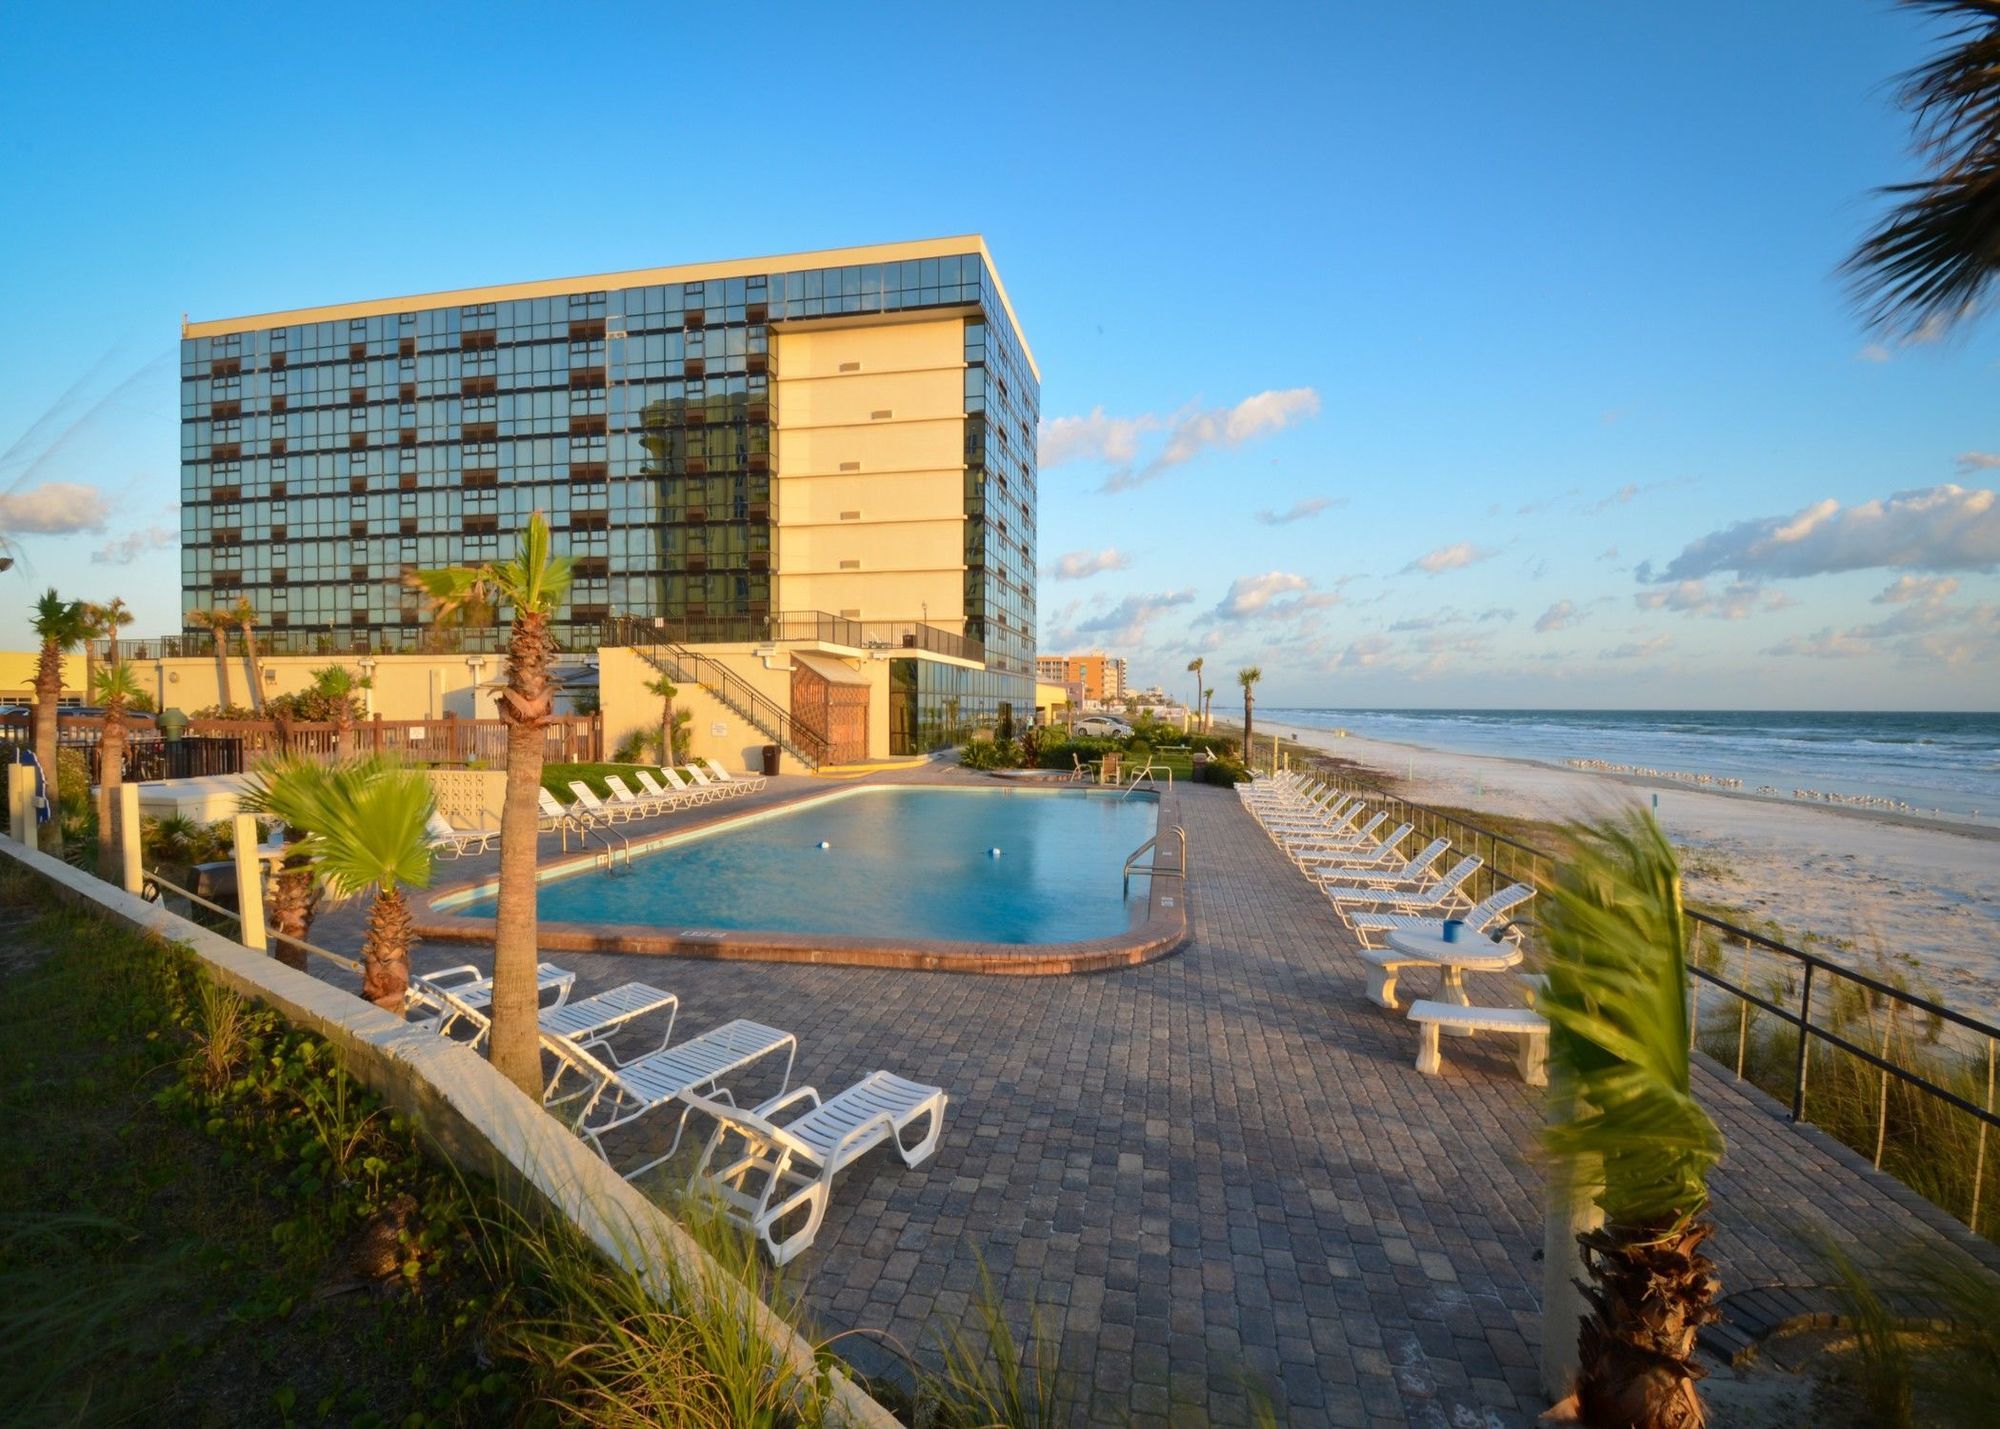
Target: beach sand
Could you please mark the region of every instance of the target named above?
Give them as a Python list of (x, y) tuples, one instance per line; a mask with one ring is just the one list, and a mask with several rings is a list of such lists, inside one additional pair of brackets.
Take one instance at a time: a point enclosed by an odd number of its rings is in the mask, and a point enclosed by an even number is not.
[(1677, 782), (1580, 771), (1522, 759), (1445, 752), (1259, 719), (1258, 734), (1277, 733), (1391, 776), (1413, 801), (1558, 821), (1623, 803), (1648, 803), (1657, 792), (1660, 822), (1684, 853), (1688, 896), (1776, 922), (1797, 940), (1808, 932), (1819, 936), (1813, 952), (1867, 970), (1876, 953), (1913, 971), (1916, 985), (1956, 1011), (2000, 1021), (2000, 845), (1994, 829), (1962, 829), (1892, 815), (1693, 789)]

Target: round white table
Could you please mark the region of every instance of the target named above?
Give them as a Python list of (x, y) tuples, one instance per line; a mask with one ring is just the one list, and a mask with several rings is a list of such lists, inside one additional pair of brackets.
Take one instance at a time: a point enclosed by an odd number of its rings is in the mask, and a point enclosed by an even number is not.
[[(1471, 1005), (1463, 980), (1466, 971), (1497, 972), (1516, 967), (1524, 959), (1520, 947), (1510, 942), (1495, 942), (1467, 927), (1456, 942), (1446, 942), (1439, 933), (1399, 930), (1390, 932), (1386, 940), (1390, 949), (1413, 962), (1438, 966), (1441, 973), (1441, 986), (1438, 1000), (1462, 1006)], [(1468, 1031), (1445, 1030), (1456, 1035), (1473, 1035)]]

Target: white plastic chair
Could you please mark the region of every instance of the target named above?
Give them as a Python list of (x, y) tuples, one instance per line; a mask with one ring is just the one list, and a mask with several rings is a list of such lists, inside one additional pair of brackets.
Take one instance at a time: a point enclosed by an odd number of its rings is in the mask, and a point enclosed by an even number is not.
[[(812, 1245), (825, 1214), (835, 1176), (875, 1147), (891, 1140), (907, 1166), (917, 1167), (936, 1151), (948, 1098), (942, 1089), (915, 1083), (878, 1070), (830, 1100), (822, 1101), (815, 1087), (802, 1087), (747, 1110), (689, 1093), (681, 1099), (717, 1121), (690, 1183), (690, 1191), (712, 1193), (726, 1216), (746, 1226), (759, 1240), (775, 1264), (782, 1266)], [(742, 1147), (725, 1165), (711, 1170), (719, 1147), (732, 1138)], [(801, 1102), (811, 1102), (811, 1109), (782, 1126), (772, 1118)], [(906, 1145), (905, 1132), (928, 1118), (923, 1137)]]
[(607, 823), (629, 822), (635, 812), (628, 807), (606, 803), (582, 780), (573, 780), (568, 783), (578, 803), (591, 817)]
[(705, 766), (710, 774), (725, 787), (736, 786), (749, 793), (759, 792), (765, 786), (766, 776), (759, 774), (747, 774), (741, 777), (732, 774), (713, 759), (705, 757), (694, 762), (694, 767)]
[(427, 842), (434, 855), (440, 858), (455, 859), (470, 853), (485, 853), (500, 836), (500, 830), (496, 828), (466, 830), (456, 829), (437, 811), (433, 810), (427, 821)]

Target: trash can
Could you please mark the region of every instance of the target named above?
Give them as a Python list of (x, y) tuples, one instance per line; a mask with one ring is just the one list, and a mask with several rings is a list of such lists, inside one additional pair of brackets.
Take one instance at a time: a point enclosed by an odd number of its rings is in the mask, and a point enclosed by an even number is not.
[(767, 744), (762, 747), (762, 773), (766, 776), (776, 776), (779, 772), (780, 748), (777, 744)]

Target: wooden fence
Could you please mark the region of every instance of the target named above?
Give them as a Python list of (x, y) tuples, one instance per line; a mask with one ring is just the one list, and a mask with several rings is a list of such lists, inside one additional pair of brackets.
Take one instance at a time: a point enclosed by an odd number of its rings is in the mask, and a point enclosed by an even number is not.
[[(497, 768), (505, 764), (508, 726), (499, 719), (446, 718), (415, 720), (364, 719), (351, 726), (351, 750), (356, 753), (386, 753), (428, 764), (454, 766), (482, 764)], [(339, 727), (330, 722), (193, 719), (188, 726), (189, 735), (240, 740), (246, 760), (283, 751), (333, 758), (338, 751)], [(556, 716), (544, 729), (544, 759), (554, 762), (587, 762), (602, 759), (602, 728), (600, 715)]]

